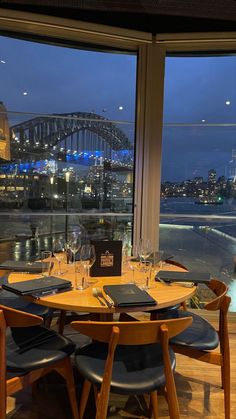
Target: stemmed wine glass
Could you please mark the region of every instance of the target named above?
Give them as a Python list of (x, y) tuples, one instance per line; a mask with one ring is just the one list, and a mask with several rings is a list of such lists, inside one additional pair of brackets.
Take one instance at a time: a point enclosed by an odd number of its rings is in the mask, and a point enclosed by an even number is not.
[(148, 258), (152, 253), (152, 244), (150, 239), (140, 239), (140, 240), (138, 248), (138, 254), (140, 258), (140, 261), (146, 261)]
[(65, 273), (65, 271), (62, 271), (61, 268), (61, 262), (65, 261), (66, 254), (65, 252), (66, 248), (65, 241), (62, 239), (55, 239), (53, 243), (53, 254), (56, 259), (58, 263), (58, 268), (59, 266), (58, 272), (54, 272), (57, 273), (59, 275), (61, 275)]
[[(87, 282), (89, 283), (88, 279), (89, 275), (89, 271), (96, 259), (95, 246), (90, 244), (86, 244), (81, 247), (80, 255), (80, 259), (83, 266), (85, 270), (86, 274)], [(97, 281), (92, 281), (92, 283), (95, 283)]]
[(68, 247), (70, 251), (71, 251), (73, 256), (72, 261), (73, 262), (75, 263), (76, 259), (76, 254), (80, 249), (81, 245), (81, 241), (79, 233), (73, 232), (70, 235), (68, 242)]

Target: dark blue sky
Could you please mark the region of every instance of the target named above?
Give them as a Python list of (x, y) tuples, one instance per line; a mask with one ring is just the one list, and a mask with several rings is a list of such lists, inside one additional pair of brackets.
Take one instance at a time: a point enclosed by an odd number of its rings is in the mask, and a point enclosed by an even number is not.
[[(110, 119), (131, 121), (130, 125), (118, 125), (132, 138), (134, 130), (136, 74), (136, 56), (127, 54), (104, 53), (58, 47), (0, 37), (0, 59), (7, 63), (0, 63), (0, 98), (9, 110), (22, 112), (55, 113), (86, 111), (93, 111)], [(181, 180), (198, 176), (207, 176), (207, 171), (211, 168), (216, 168), (218, 176), (231, 174), (234, 163), (231, 161), (232, 149), (236, 148), (236, 127), (206, 127), (207, 123), (222, 123), (226, 124), (235, 122), (236, 100), (236, 56), (217, 57), (169, 57), (166, 61), (164, 123), (202, 124), (202, 127), (165, 127), (163, 137), (163, 155), (162, 174), (163, 180)], [(11, 117), (12, 125), (20, 121), (22, 117)], [(118, 110), (119, 106), (123, 106), (123, 111)], [(226, 101), (230, 101), (230, 105), (226, 105)], [(22, 92), (28, 93), (25, 97)]]

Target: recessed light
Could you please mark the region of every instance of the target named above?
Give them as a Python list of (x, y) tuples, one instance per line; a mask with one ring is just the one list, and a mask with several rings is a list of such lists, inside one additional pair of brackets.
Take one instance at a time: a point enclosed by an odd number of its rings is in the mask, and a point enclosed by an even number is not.
[(27, 96), (28, 94), (27, 90), (26, 92), (25, 90), (23, 93), (24, 96)]
[(225, 103), (225, 104), (229, 106), (231, 103), (228, 99)]
[(123, 106), (119, 106), (118, 108), (119, 110), (123, 110), (124, 109)]

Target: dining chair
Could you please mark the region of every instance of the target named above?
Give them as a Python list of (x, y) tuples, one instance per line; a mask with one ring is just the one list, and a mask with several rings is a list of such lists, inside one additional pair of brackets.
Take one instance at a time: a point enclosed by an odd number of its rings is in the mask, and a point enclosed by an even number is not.
[(219, 314), (218, 331), (206, 320), (199, 315), (194, 313), (182, 310), (178, 310), (166, 313), (161, 317), (166, 319), (175, 318), (185, 318), (189, 316), (193, 319), (192, 324), (185, 330), (170, 339), (171, 346), (175, 352), (198, 360), (204, 362), (217, 365), (221, 367), (221, 381), (224, 392), (224, 397), (225, 419), (230, 419), (230, 354), (228, 328), (227, 315), (231, 299), (227, 294), (228, 288), (224, 283), (216, 279), (212, 279), (208, 284), (209, 289), (215, 294), (215, 298), (205, 304), (204, 309), (210, 311), (218, 310)]
[(43, 376), (54, 370), (62, 376), (66, 381), (73, 419), (79, 419), (75, 388), (74, 380), (70, 357), (74, 351), (75, 345), (68, 339), (60, 335), (56, 332), (40, 325), (43, 320), (38, 316), (23, 312), (1, 305), (0, 306), (0, 419), (6, 419), (6, 398), (9, 396), (30, 385)]
[(13, 293), (3, 289), (1, 287), (2, 284), (8, 284), (8, 277), (11, 272), (4, 270), (0, 270), (0, 303), (11, 308), (22, 311), (42, 317), (44, 321), (45, 325), (50, 326), (51, 321), (53, 316), (53, 310), (48, 307), (39, 305), (25, 299)]
[[(167, 312), (179, 309), (182, 309), (187, 310), (187, 306), (186, 301), (183, 301), (183, 302), (162, 309), (158, 309), (150, 311), (150, 320), (157, 320), (163, 317), (161, 316)], [(165, 262), (169, 265), (175, 266), (184, 270), (184, 271), (188, 271), (187, 267), (182, 264), (179, 262), (172, 259), (169, 259)]]
[(113, 393), (131, 395), (150, 394), (150, 410), (153, 414), (154, 419), (158, 419), (157, 404), (157, 389), (164, 387), (169, 409), (170, 418), (179, 419), (179, 409), (173, 373), (175, 366), (175, 356), (168, 344), (169, 338), (179, 333), (191, 324), (192, 320), (188, 317), (177, 320), (133, 322), (72, 322), (72, 327), (83, 334), (89, 336), (93, 341), (77, 350), (75, 354), (75, 361), (78, 371), (85, 379), (83, 387), (79, 411), (80, 419), (83, 417), (92, 384), (94, 386), (96, 398), (96, 419), (105, 419), (107, 416), (110, 388)]

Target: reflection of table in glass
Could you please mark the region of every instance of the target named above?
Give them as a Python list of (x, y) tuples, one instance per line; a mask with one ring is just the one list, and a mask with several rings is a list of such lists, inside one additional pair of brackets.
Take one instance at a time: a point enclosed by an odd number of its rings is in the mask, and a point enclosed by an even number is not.
[[(151, 296), (159, 303), (155, 306), (146, 306), (127, 308), (129, 307), (119, 308), (103, 306), (99, 303), (98, 299), (92, 295), (92, 286), (91, 286), (84, 290), (73, 290), (58, 294), (45, 296), (35, 301), (38, 304), (48, 306), (52, 308), (71, 311), (109, 314), (110, 313), (150, 311), (163, 308), (180, 303), (188, 299), (195, 294), (196, 287), (190, 288), (175, 284), (169, 285), (162, 284), (154, 281), (153, 277), (151, 283), (151, 287), (148, 291)], [(96, 278), (97, 281), (95, 287), (103, 288), (103, 285), (120, 284), (128, 283), (132, 281), (132, 272), (130, 271), (119, 277), (108, 277)], [(29, 279), (37, 278), (40, 276), (35, 274), (18, 273), (14, 272), (9, 275), (9, 283), (12, 283)], [(66, 265), (67, 273), (60, 276), (61, 278), (70, 279), (74, 285), (74, 265)], [(179, 271), (183, 270), (180, 268), (166, 264), (164, 270)]]

